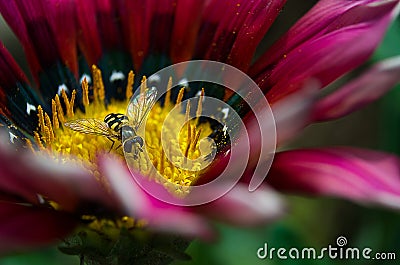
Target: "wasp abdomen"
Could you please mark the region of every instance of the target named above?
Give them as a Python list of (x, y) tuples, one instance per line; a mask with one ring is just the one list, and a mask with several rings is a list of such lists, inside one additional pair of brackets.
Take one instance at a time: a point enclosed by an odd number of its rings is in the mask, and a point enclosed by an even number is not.
[(108, 126), (111, 129), (117, 132), (119, 132), (122, 128), (123, 125), (128, 122), (128, 118), (126, 115), (119, 113), (111, 113), (107, 115), (106, 115), (104, 119), (104, 121)]

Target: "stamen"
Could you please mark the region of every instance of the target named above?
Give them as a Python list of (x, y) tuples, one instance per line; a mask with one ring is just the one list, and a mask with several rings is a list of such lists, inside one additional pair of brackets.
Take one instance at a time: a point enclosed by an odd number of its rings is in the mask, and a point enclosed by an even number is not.
[(62, 90), (61, 93), (64, 103), (66, 107), (67, 115), (67, 117), (72, 117), (72, 115), (70, 111), (71, 109), (70, 103), (67, 95), (65, 91), (66, 90)]
[(183, 88), (180, 89), (176, 102), (176, 105), (180, 104), (182, 101), (185, 90), (184, 86)]
[(105, 96), (105, 89), (102, 77), (101, 70), (99, 69), (94, 65), (92, 66), (93, 84), (93, 91), (94, 99), (95, 103), (98, 99), (100, 102), (104, 102)]
[(51, 136), (49, 128), (46, 126), (44, 130), (44, 141), (46, 145), (49, 145), (51, 142)]
[(25, 138), (25, 140), (27, 147), (33, 152), (31, 153), (35, 153), (35, 151), (33, 147), (32, 142), (29, 140), (31, 139)]
[(65, 123), (65, 118), (63, 109), (58, 95), (57, 93), (55, 97), (55, 101), (57, 108), (58, 118), (59, 120), (62, 124)]
[(39, 105), (37, 109), (38, 109), (38, 113), (39, 125), (40, 128), (42, 133), (43, 133), (45, 129), (45, 125), (43, 111), (42, 107)]
[(204, 88), (202, 88), (199, 99), (196, 113), (196, 124), (198, 120), (201, 115), (202, 111), (202, 104), (204, 96)]
[(45, 120), (46, 128), (48, 128), (49, 132), (49, 136), (50, 142), (53, 142), (54, 138), (54, 133), (51, 122), (50, 118), (46, 112), (45, 115)]
[(200, 137), (202, 130), (201, 128), (197, 131), (191, 146), (191, 150), (189, 151), (193, 152), (195, 151)]
[(83, 96), (83, 103), (84, 107), (87, 107), (89, 104), (89, 87), (88, 82), (86, 78), (86, 76), (82, 81), (81, 85), (83, 93), (82, 98)]
[(172, 81), (172, 77), (169, 77), (168, 83), (167, 86), (167, 90), (165, 98), (165, 104), (164, 104), (167, 108), (170, 104), (171, 97)]
[(145, 76), (143, 76), (140, 87), (140, 93), (143, 95), (146, 90), (147, 86), (147, 80)]
[(40, 135), (36, 132), (34, 132), (34, 137), (35, 141), (38, 145), (40, 150), (45, 150), (45, 148), (43, 144), (42, 143), (41, 138), (40, 140)]
[(134, 74), (132, 70), (131, 70), (128, 75), (128, 80), (126, 88), (126, 98), (128, 101), (132, 97), (133, 93), (134, 77)]
[(59, 127), (59, 121), (57, 115), (58, 115), (57, 112), (57, 107), (54, 99), (52, 99), (52, 117), (53, 125), (54, 129), (58, 129)]
[(72, 118), (74, 115), (74, 103), (76, 95), (76, 90), (73, 90), (72, 92), (71, 99), (69, 103), (69, 105), (70, 109), (68, 111), (71, 115)]

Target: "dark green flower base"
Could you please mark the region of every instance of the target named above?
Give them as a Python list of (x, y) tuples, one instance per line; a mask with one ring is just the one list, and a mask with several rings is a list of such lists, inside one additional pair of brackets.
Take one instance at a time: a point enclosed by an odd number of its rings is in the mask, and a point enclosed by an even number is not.
[(91, 265), (130, 265), (139, 264), (158, 265), (169, 264), (173, 261), (178, 260), (190, 260), (190, 256), (184, 253), (191, 241), (172, 235), (167, 235), (153, 234), (141, 229), (130, 230), (122, 228), (117, 235), (110, 235), (97, 231), (86, 229), (81, 231), (65, 240), (63, 244), (59, 246), (59, 250), (64, 253), (70, 255), (79, 255), (82, 264)]

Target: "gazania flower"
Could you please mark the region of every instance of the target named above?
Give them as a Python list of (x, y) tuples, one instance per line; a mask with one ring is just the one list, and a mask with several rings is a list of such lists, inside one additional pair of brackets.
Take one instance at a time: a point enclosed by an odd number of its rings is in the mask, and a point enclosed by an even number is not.
[[(280, 197), (266, 185), (270, 184), (283, 191), (333, 195), (363, 202), (369, 202), (397, 208), (400, 190), (399, 158), (381, 152), (346, 148), (286, 151), (278, 154), (266, 182), (254, 192), (249, 192), (247, 178), (257, 162), (260, 142), (259, 126), (245, 108), (239, 110), (249, 130), (252, 152), (243, 180), (224, 196), (208, 204), (194, 207), (175, 206), (153, 198), (138, 186), (123, 161), (124, 146), (118, 147), (120, 137), (114, 134), (103, 137), (71, 130), (67, 125), (82, 120), (96, 122), (113, 113), (105, 122), (108, 129), (117, 132), (123, 118), (116, 113), (124, 113), (135, 88), (139, 86), (142, 92), (148, 91), (148, 82), (143, 78), (170, 64), (193, 59), (213, 60), (227, 63), (249, 74), (258, 84), (271, 104), (277, 123), (278, 145), (282, 144), (311, 122), (338, 118), (361, 107), (380, 96), (398, 80), (399, 58), (383, 62), (328, 96), (318, 99), (306, 89), (309, 80), (316, 80), (324, 87), (364, 62), (377, 46), (390, 22), (397, 13), (398, 1), (366, 1), (322, 0), (290, 29), (282, 38), (253, 64), (252, 60), (256, 48), (282, 8), (285, 1), (87, 1), (0, 1), (0, 11), (23, 45), (36, 85), (31, 85), (5, 48), (0, 48), (1, 123), (9, 145), (1, 144), (0, 188), (1, 192), (0, 251), (4, 253), (49, 243), (58, 238), (65, 238), (61, 249), (66, 253), (80, 255), (82, 260), (98, 264), (160, 263), (182, 257), (189, 238), (196, 236), (211, 238), (210, 218), (240, 225), (253, 225), (267, 222), (281, 214), (284, 208)], [(184, 98), (209, 92), (194, 88), (168, 94), (149, 113), (145, 140), (149, 147), (149, 157), (165, 180), (148, 183), (162, 192), (169, 181), (188, 188), (176, 192), (190, 192), (191, 185), (213, 177), (225, 165), (227, 156), (217, 154), (213, 167), (200, 173), (178, 169), (160, 152), (158, 136), (164, 119), (172, 108)], [(190, 124), (180, 138), (186, 157), (199, 157), (199, 139), (206, 136), (221, 137), (221, 128), (207, 121)], [(233, 95), (221, 88), (209, 93), (239, 107)], [(146, 175), (147, 164), (137, 160), (140, 173)], [(188, 108), (201, 109), (201, 99), (198, 105), (188, 104)], [(173, 122), (166, 130), (174, 131), (176, 126)], [(186, 118), (184, 112), (176, 120)]]

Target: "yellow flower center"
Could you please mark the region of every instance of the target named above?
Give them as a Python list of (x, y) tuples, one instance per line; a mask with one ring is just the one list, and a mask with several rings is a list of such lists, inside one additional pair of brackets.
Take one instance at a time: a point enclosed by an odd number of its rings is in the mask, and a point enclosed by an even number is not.
[[(134, 80), (134, 75), (132, 71), (129, 73), (126, 91), (126, 101), (112, 100), (106, 107), (104, 103), (105, 91), (100, 70), (94, 66), (92, 67), (93, 85), (89, 87), (87, 81), (83, 79), (82, 86), (83, 95), (81, 100), (85, 110), (75, 109), (76, 94), (74, 90), (69, 98), (64, 90), (52, 100), (52, 115), (45, 113), (42, 108), (38, 106), (38, 114), (39, 120), (38, 129), (34, 136), (36, 144), (43, 151), (47, 152), (57, 160), (63, 162), (69, 160), (77, 161), (94, 174), (98, 180), (102, 182), (102, 177), (97, 169), (96, 153), (104, 152), (110, 152), (118, 154), (122, 159), (124, 154), (122, 144), (119, 139), (107, 137), (90, 133), (79, 132), (64, 126), (65, 122), (69, 122), (81, 119), (96, 119), (104, 124), (104, 118), (111, 113), (125, 113), (131, 97)], [(135, 159), (129, 159), (135, 170), (164, 184), (168, 188), (170, 184), (177, 184), (184, 187), (190, 187), (198, 179), (202, 165), (202, 154), (211, 152), (212, 147), (211, 143), (204, 144), (199, 140), (208, 136), (212, 131), (208, 123), (198, 123), (196, 119), (189, 120), (190, 102), (186, 106), (186, 113), (181, 112), (175, 113), (173, 118), (167, 118), (168, 114), (176, 105), (181, 103), (185, 89), (181, 89), (175, 103), (171, 102), (170, 88), (172, 81), (170, 80), (166, 95), (164, 104), (156, 103), (148, 114), (144, 135), (145, 150), (147, 154), (142, 153)], [(200, 115), (202, 98), (204, 94), (204, 89), (196, 103), (197, 110), (195, 114)], [(180, 167), (188, 160), (196, 161), (191, 168)], [(146, 78), (142, 79), (141, 92), (146, 90)], [(162, 144), (161, 135), (166, 135), (168, 139), (164, 139), (168, 144)], [(178, 195), (187, 189), (173, 190)], [(91, 91), (92, 98), (88, 99)], [(173, 138), (178, 134), (178, 139)], [(112, 126), (108, 126), (111, 131)], [(32, 143), (28, 143), (32, 148)]]

